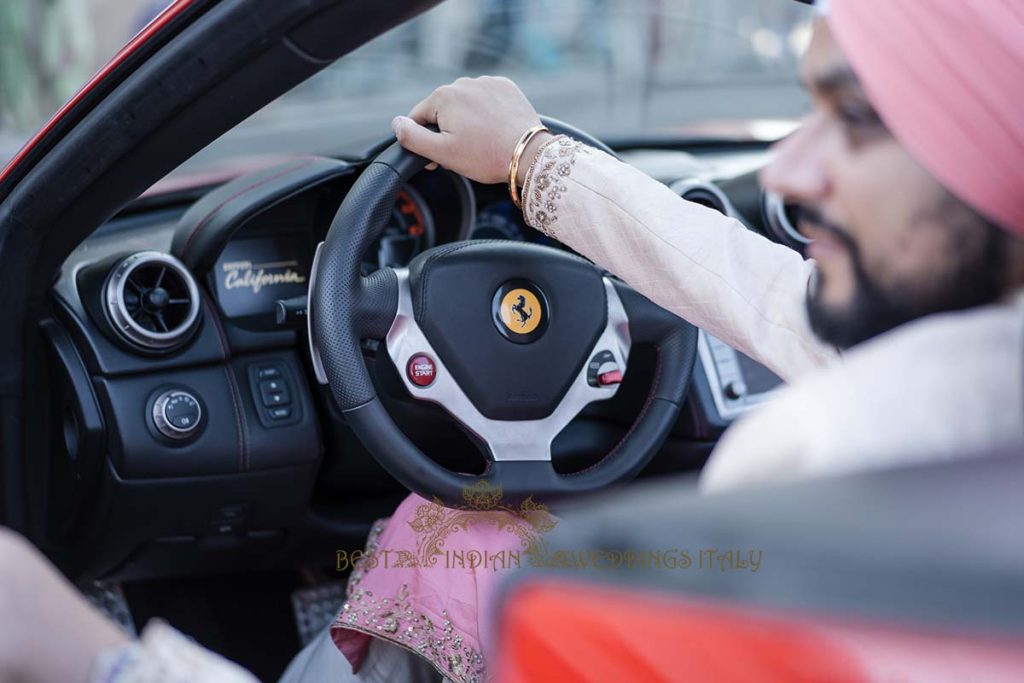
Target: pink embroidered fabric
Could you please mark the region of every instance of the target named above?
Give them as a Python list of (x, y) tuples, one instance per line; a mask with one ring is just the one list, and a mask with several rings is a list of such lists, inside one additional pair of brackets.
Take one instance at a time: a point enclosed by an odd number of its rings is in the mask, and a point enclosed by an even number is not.
[(363, 555), (357, 561), (348, 582), (347, 600), (331, 628), (332, 639), (358, 673), (372, 637), (383, 639), (423, 656), (442, 674), (456, 683), (486, 681), (485, 663), (491, 641), (490, 622), (485, 613), (498, 580), (505, 571), (527, 564), (542, 542), (541, 536), (556, 524), (545, 508), (528, 500), (517, 508), (501, 508), (501, 488), (473, 487), (463, 492), (467, 503), (465, 509), (451, 509), (413, 494), (406, 498), (389, 519), (374, 523)]

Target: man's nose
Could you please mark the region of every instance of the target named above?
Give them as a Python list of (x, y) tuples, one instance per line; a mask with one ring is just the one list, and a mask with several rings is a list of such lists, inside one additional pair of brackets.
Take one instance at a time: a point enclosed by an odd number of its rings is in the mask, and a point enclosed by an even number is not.
[(813, 115), (806, 119), (799, 128), (787, 137), (774, 145), (770, 161), (761, 172), (760, 180), (763, 188), (780, 195), (789, 202), (802, 203), (816, 203), (824, 199), (830, 191), (830, 181), (823, 158), (822, 123)]

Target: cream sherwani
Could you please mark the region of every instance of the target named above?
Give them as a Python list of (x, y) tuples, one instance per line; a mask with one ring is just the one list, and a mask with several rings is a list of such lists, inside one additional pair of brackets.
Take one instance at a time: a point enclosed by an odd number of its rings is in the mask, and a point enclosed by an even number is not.
[(974, 456), (992, 449), (1024, 449), (1024, 292), (1003, 303), (962, 312), (930, 316), (887, 333), (842, 354), (816, 340), (810, 329), (804, 302), (814, 265), (786, 247), (775, 244), (711, 209), (686, 201), (657, 181), (601, 152), (560, 137), (545, 147), (527, 177), (523, 209), (529, 223), (616, 274), (648, 298), (766, 365), (790, 383), (773, 398), (733, 425), (717, 446), (701, 477), (701, 487), (709, 490), (924, 461)]

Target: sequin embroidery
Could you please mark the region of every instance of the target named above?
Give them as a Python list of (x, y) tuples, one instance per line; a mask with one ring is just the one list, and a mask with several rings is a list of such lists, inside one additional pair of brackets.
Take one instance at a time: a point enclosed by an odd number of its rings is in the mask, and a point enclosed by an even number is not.
[(571, 173), (578, 154), (590, 154), (590, 148), (572, 138), (563, 135), (555, 138), (542, 148), (526, 182), (528, 190), (524, 204), (524, 218), (529, 225), (550, 237), (555, 237), (552, 226), (558, 222), (559, 201), (569, 189), (564, 181)]

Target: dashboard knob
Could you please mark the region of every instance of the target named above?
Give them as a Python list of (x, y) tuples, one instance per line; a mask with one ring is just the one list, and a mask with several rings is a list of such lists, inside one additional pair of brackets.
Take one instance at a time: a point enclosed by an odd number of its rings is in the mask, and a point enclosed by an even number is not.
[(196, 434), (201, 424), (203, 416), (201, 405), (198, 399), (187, 391), (176, 389), (166, 391), (160, 394), (154, 402), (152, 412), (152, 418), (154, 426), (161, 435), (174, 440), (185, 440)]
[(747, 386), (742, 380), (735, 380), (737, 381), (729, 382), (724, 388), (724, 392), (727, 398), (731, 400), (736, 400), (741, 398), (747, 394)]

